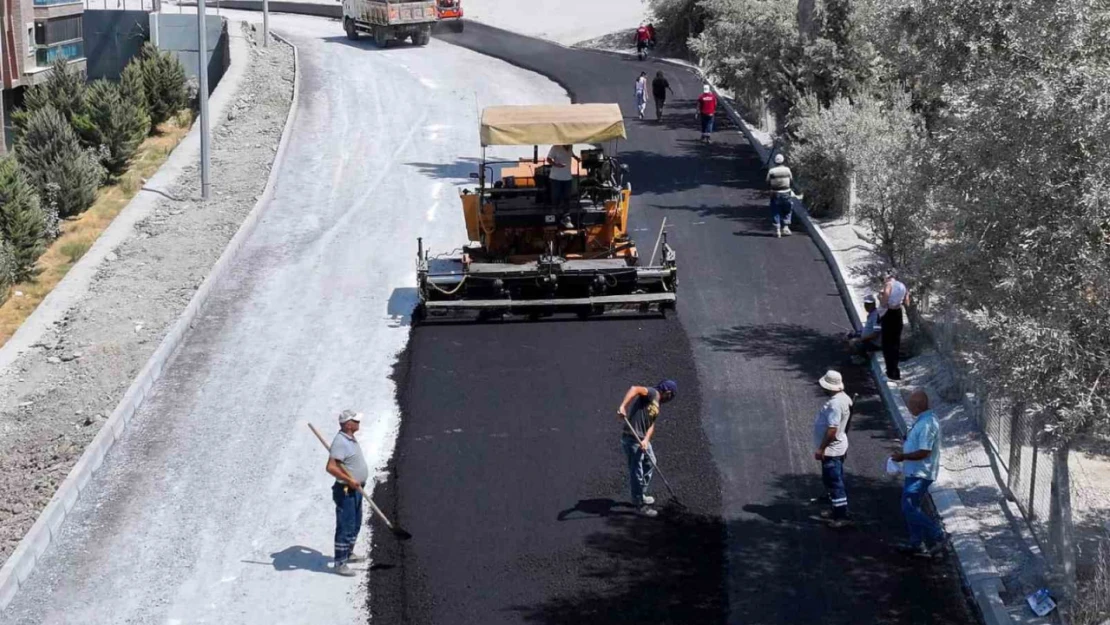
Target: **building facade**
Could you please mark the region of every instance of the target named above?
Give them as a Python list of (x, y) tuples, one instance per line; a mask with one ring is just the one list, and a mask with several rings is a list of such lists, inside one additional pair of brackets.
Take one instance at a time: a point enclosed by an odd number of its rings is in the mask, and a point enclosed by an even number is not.
[(55, 58), (62, 56), (76, 63), (79, 70), (84, 72), (86, 66), (83, 33), (84, 0), (0, 0), (2, 19), (0, 26), (0, 72), (3, 88), (3, 107), (4, 147), (10, 146), (10, 112), (22, 103), (22, 89), (46, 81)]

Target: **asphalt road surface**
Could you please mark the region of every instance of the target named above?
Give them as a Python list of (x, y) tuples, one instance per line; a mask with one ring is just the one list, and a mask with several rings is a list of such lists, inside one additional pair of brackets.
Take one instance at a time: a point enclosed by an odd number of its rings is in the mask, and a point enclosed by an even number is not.
[[(665, 216), (682, 278), (677, 316), (655, 319), (432, 325), (416, 328), (396, 373), (403, 419), (390, 480), (377, 496), (417, 538), (400, 546), (384, 533), (375, 533), (369, 602), (373, 617), (387, 623), (853, 623), (972, 623), (953, 562), (930, 563), (906, 559), (892, 551), (903, 535), (897, 483), (882, 474), (883, 461), (896, 440), (864, 371), (847, 363), (837, 337), (849, 323), (832, 277), (815, 245), (803, 233), (779, 240), (771, 236), (760, 161), (736, 130), (721, 122), (712, 146), (699, 145), (692, 104), (702, 85), (691, 72), (660, 64), (558, 46), (470, 23), (465, 34), (440, 38), (550, 76), (581, 102), (619, 102), (630, 134), (621, 152), (632, 170), (634, 235), (646, 248)], [(614, 412), (628, 384), (653, 382), (673, 376), (681, 387), (676, 401), (664, 407), (655, 440), (661, 465), (688, 511), (667, 508), (657, 521), (632, 516)], [(824, 400), (815, 381), (829, 366), (843, 369), (851, 393), (860, 393), (847, 463), (849, 498), (860, 529), (837, 533), (810, 518), (821, 509), (809, 500), (823, 494), (810, 438), (813, 415)], [(633, 82), (640, 71), (668, 73), (674, 92), (662, 122), (634, 120)], [(653, 493), (664, 502), (667, 494), (657, 477)]]

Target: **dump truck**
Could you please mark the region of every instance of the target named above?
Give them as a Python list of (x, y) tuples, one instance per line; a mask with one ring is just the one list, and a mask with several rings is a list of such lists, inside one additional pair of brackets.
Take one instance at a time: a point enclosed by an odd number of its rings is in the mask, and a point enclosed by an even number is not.
[[(419, 300), (412, 317), (414, 323), (469, 314), (483, 320), (521, 314), (532, 319), (567, 312), (586, 318), (616, 310), (665, 314), (676, 307), (678, 281), (676, 255), (661, 227), (646, 262), (629, 234), (629, 211), (632, 189), (627, 166), (620, 161), (616, 146), (626, 135), (620, 108), (616, 103), (488, 107), (482, 112), (480, 130), (482, 151), (478, 171), (470, 175), (477, 180), (477, 189), (465, 188), (459, 192), (468, 239), (457, 252), (435, 255), (417, 240), (417, 277)], [(556, 203), (551, 163), (540, 157), (540, 146), (587, 146), (571, 159), (569, 199), (561, 189)], [(532, 146), (532, 155), (512, 162), (487, 159), (488, 146)]]
[(462, 0), (437, 0), (436, 7), (438, 20), (455, 32), (460, 33), (464, 31)]
[(414, 45), (425, 46), (430, 40), (433, 27), (437, 20), (437, 0), (343, 0), (343, 26), (348, 39), (356, 40), (362, 32), (370, 34), (378, 47), (385, 47), (393, 40), (401, 41), (410, 37)]

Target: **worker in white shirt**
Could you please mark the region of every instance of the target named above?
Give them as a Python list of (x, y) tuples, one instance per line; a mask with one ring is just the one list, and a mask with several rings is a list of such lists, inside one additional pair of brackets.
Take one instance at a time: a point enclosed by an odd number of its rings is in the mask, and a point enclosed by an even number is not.
[(898, 365), (902, 331), (903, 327), (903, 307), (910, 305), (910, 294), (906, 285), (897, 279), (894, 270), (889, 270), (885, 276), (884, 283), (879, 295), (882, 350), (888, 379), (896, 381), (901, 379)]

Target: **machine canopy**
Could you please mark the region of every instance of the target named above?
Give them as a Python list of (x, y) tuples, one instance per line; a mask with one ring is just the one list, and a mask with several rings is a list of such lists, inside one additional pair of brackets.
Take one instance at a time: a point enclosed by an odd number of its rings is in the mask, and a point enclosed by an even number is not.
[(573, 104), (569, 105), (537, 105), (495, 106), (484, 109), (481, 122), (481, 142), (483, 147), (495, 145), (532, 145), (597, 144), (609, 140), (626, 137), (621, 111), (617, 104)]

